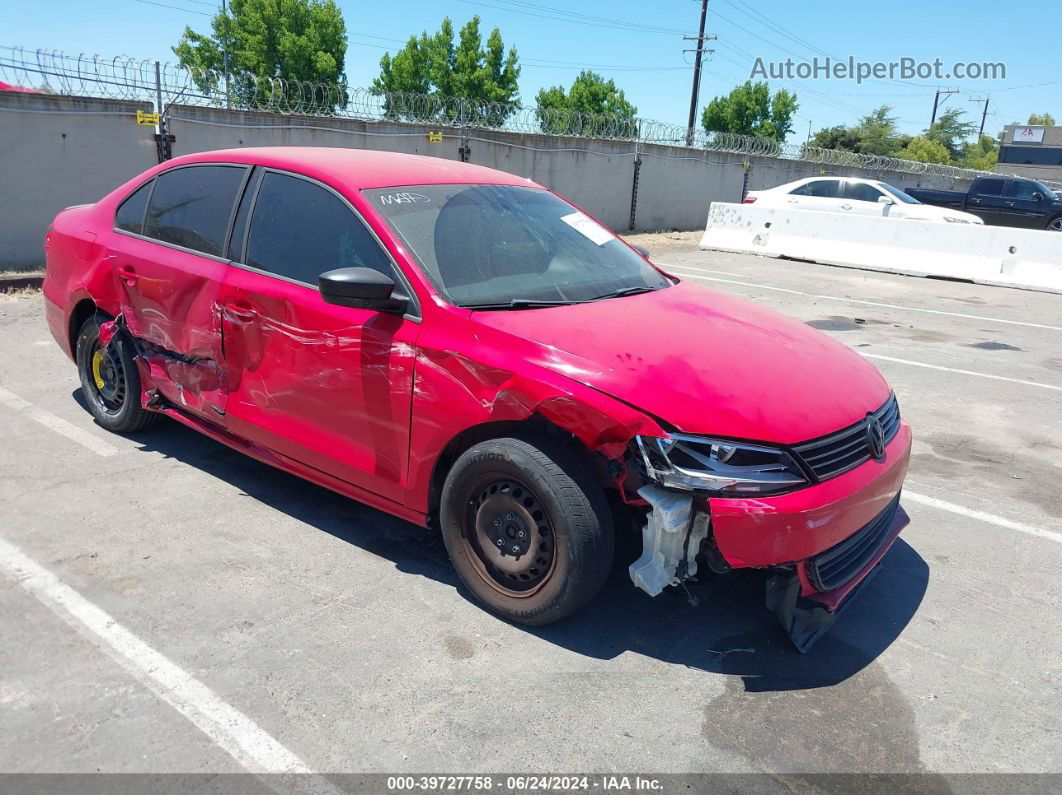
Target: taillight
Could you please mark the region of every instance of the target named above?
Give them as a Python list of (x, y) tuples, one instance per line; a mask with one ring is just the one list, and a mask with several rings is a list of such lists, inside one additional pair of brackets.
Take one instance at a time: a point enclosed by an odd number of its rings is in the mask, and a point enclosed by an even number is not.
[(747, 204), (751, 204), (756, 202), (756, 197), (754, 196), (746, 196), (743, 201), (743, 203)]

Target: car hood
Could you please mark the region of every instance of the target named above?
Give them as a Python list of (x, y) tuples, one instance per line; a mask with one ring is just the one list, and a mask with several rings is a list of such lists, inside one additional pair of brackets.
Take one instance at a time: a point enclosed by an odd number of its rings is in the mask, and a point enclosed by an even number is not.
[(547, 367), (653, 415), (681, 431), (793, 445), (837, 430), (858, 421), (884, 404), (891, 390), (876, 368), (847, 346), (802, 323), (733, 296), (682, 281), (676, 286), (644, 294), (565, 306), (529, 310), (472, 312), (471, 321), (479, 341), (501, 350), (520, 351), (532, 364)]

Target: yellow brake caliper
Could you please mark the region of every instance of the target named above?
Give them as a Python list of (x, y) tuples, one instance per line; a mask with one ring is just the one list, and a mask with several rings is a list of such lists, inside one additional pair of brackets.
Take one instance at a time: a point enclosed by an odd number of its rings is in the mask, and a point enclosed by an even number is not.
[(100, 368), (104, 360), (105, 355), (102, 349), (97, 349), (94, 353), (91, 361), (92, 373), (97, 389), (102, 390), (105, 386), (105, 382), (101, 374)]

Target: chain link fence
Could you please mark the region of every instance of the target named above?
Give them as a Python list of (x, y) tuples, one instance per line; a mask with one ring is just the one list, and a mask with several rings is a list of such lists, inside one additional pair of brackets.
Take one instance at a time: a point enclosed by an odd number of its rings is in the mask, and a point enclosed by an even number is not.
[[(0, 81), (53, 94), (155, 102), (162, 114), (173, 104), (193, 105), (309, 117), (329, 117), (424, 124), (448, 128), (490, 130), (575, 138), (687, 146), (688, 127), (644, 118), (563, 111), (511, 104), (479, 102), (457, 97), (381, 92), (339, 84), (259, 77), (246, 72), (221, 73), (192, 69), (178, 65), (122, 56), (107, 58), (96, 55), (73, 55), (58, 51), (5, 46), (0, 47)], [(729, 133), (697, 131), (693, 134), (692, 149), (802, 161), (816, 164), (970, 179), (984, 172), (879, 155), (848, 152)]]

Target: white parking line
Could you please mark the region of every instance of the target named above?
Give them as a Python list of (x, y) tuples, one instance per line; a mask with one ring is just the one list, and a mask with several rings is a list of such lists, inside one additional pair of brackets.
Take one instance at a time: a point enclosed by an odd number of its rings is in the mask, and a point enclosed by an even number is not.
[(308, 765), (245, 715), (226, 703), (205, 685), (158, 652), (8, 541), (0, 538), (0, 571), (87, 637), (161, 699), (179, 712), (247, 769), (257, 773), (310, 773)]
[(53, 431), (62, 435), (101, 456), (108, 457), (120, 453), (119, 449), (79, 427), (27, 401), (0, 386), (0, 402), (10, 408), (23, 413), (35, 421)]
[(931, 364), (876, 354), (867, 353), (862, 351), (856, 351), (864, 357), (937, 370), (978, 377), (1014, 383), (1057, 391), (1062, 391), (1062, 386), (1058, 386), (991, 374)]
[(902, 500), (912, 502), (959, 515), (999, 527), (1016, 531), (1062, 544), (1062, 533), (1046, 530), (991, 514), (904, 489)]
[(689, 266), (674, 266), (663, 263), (656, 263), (662, 268), (677, 275), (700, 280), (740, 285), (760, 289), (782, 292), (805, 297), (893, 309), (909, 312), (917, 312), (976, 320), (981, 321), (1056, 331), (1062, 331), (1062, 326), (1055, 326), (970, 314), (904, 306), (845, 297), (809, 293), (796, 290), (737, 280), (719, 278), (700, 275), (705, 272), (718, 272), (699, 269)]

